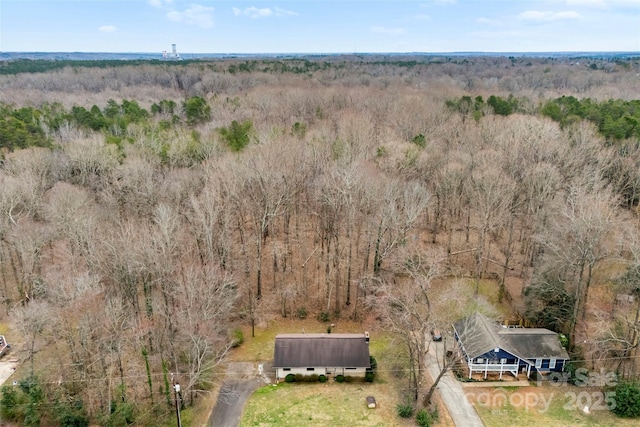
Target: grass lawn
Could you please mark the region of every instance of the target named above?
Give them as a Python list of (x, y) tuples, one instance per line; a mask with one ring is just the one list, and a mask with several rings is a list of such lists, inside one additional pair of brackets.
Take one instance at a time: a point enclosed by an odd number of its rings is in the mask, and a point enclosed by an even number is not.
[[(538, 387), (465, 388), (467, 398), (473, 403), (476, 410), (487, 427), (501, 427), (509, 425), (527, 426), (572, 427), (584, 426), (613, 427), (637, 426), (639, 421), (619, 418), (604, 408), (605, 402), (599, 399), (600, 391), (596, 389), (577, 387), (554, 387), (546, 385)], [(602, 407), (598, 410), (591, 410), (589, 414), (584, 414), (575, 404), (577, 395), (581, 402), (590, 402), (593, 408)]]
[[(324, 384), (318, 383), (297, 383), (290, 384), (282, 383), (276, 386), (266, 386), (256, 391), (246, 405), (241, 426), (268, 426), (297, 427), (306, 425), (331, 427), (340, 425), (359, 426), (399, 426), (412, 425), (397, 417), (395, 413), (395, 403), (387, 401), (381, 402), (381, 397), (388, 397), (388, 384), (342, 383), (329, 382)], [(365, 398), (369, 395), (375, 396), (381, 404), (377, 409), (367, 409)]]
[[(375, 381), (371, 383), (362, 382), (338, 383), (331, 381), (324, 383), (281, 383), (276, 386), (270, 385), (257, 390), (247, 402), (243, 415), (241, 426), (337, 426), (341, 425), (358, 426), (415, 426), (413, 419), (404, 420), (397, 416), (396, 407), (400, 400), (399, 387), (405, 383), (396, 373), (399, 346), (395, 345), (387, 335), (358, 323), (339, 321), (333, 329), (333, 333), (360, 333), (368, 330), (371, 334), (371, 354), (378, 360), (378, 370)], [(326, 333), (328, 324), (312, 319), (282, 319), (267, 328), (256, 328), (256, 336), (252, 339), (250, 329), (244, 331), (245, 341), (230, 357), (235, 361), (261, 361), (273, 359), (274, 337), (279, 333), (298, 333), (304, 331), (308, 333)], [(379, 404), (377, 409), (367, 409), (365, 398), (370, 395), (374, 396)]]

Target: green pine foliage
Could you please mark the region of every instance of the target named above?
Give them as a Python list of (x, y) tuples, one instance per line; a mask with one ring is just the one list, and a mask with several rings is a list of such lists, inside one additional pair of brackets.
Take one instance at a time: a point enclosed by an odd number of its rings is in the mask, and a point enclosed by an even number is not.
[(42, 112), (30, 107), (24, 107), (19, 109), (15, 109), (9, 106), (0, 104), (0, 150), (5, 149), (12, 151), (16, 149), (25, 148), (33, 146), (47, 146), (49, 143), (40, 122), (41, 117), (43, 116)]
[(636, 418), (640, 417), (640, 382), (620, 382), (614, 387), (615, 397), (615, 405), (612, 405), (612, 412), (613, 412), (620, 417), (627, 418)]
[(14, 421), (26, 426), (39, 426), (42, 418), (48, 415), (56, 415), (47, 413), (48, 406), (44, 403), (47, 401), (45, 392), (40, 381), (37, 377), (31, 376), (19, 381), (17, 386), (3, 386), (1, 390), (2, 394), (0, 401), (0, 413), (3, 419)]
[(582, 120), (586, 120), (596, 125), (600, 133), (609, 141), (621, 140), (640, 136), (640, 100), (627, 101), (619, 99), (598, 102), (587, 98), (580, 100), (572, 96), (563, 96), (545, 103), (540, 110), (542, 115), (546, 116), (559, 123), (563, 128)]
[(496, 95), (492, 95), (485, 101), (482, 96), (473, 97), (466, 95), (459, 99), (446, 101), (446, 105), (453, 111), (460, 113), (463, 117), (471, 116), (478, 122), (486, 112), (492, 112), (497, 115), (507, 116), (517, 112), (521, 112), (521, 107), (522, 101), (510, 94), (506, 99)]
[[(593, 123), (608, 141), (618, 141), (635, 137), (640, 137), (640, 100), (630, 100), (612, 99), (600, 102), (587, 98), (580, 100), (573, 96), (563, 96), (546, 102), (538, 110), (541, 115), (548, 117), (557, 122), (564, 128), (584, 120)], [(472, 116), (477, 122), (488, 111), (498, 115), (507, 116), (517, 112), (524, 112), (533, 113), (534, 111), (525, 107), (530, 102), (526, 99), (519, 99), (511, 95), (506, 98), (495, 95), (490, 95), (486, 101), (479, 95), (475, 98), (465, 95), (458, 99), (446, 101), (446, 105), (453, 111), (460, 113), (463, 117)]]
[(218, 130), (223, 140), (232, 151), (239, 152), (243, 150), (250, 142), (251, 135), (253, 131), (253, 124), (249, 119), (241, 123), (235, 120), (227, 127), (223, 127)]
[(182, 107), (187, 120), (187, 124), (193, 125), (205, 122), (211, 119), (211, 109), (204, 98), (196, 96), (185, 100)]
[[(183, 123), (190, 127), (209, 120), (211, 116), (211, 108), (203, 98), (193, 97), (186, 100), (181, 111), (174, 100), (163, 100), (151, 106), (151, 112), (141, 107), (137, 101), (124, 99), (120, 103), (110, 98), (104, 106), (93, 105), (88, 109), (82, 106), (74, 105), (68, 111), (60, 103), (44, 104), (39, 108), (25, 107), (17, 109), (10, 105), (0, 103), (0, 151), (11, 151), (35, 146), (50, 147), (52, 142), (46, 133), (59, 130), (66, 122), (84, 130), (102, 133), (107, 142), (122, 148), (122, 143), (127, 140), (126, 131), (131, 124), (145, 125), (145, 129), (153, 129), (152, 117), (158, 117), (156, 129), (162, 131), (169, 131), (173, 126)], [(232, 124), (229, 129), (230, 146), (243, 148), (248, 142), (253, 125), (248, 122)], [(201, 153), (195, 151), (192, 157), (201, 159)]]

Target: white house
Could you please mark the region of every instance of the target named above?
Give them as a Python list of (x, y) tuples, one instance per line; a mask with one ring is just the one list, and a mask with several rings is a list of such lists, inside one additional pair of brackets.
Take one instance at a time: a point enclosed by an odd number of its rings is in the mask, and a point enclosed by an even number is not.
[(364, 334), (280, 334), (275, 337), (274, 366), (276, 373), (276, 381), (283, 380), (288, 374), (317, 375), (324, 375), (328, 377), (340, 375), (358, 377), (364, 377), (370, 365), (369, 342), (369, 334), (365, 332)]

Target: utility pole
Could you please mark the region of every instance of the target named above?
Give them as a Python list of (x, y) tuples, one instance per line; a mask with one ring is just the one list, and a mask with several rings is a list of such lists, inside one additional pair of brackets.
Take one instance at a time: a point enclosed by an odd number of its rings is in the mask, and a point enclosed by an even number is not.
[(180, 401), (179, 403), (180, 395), (180, 386), (178, 382), (174, 379), (174, 377), (173, 373), (171, 373), (171, 377), (175, 395), (175, 405), (177, 421), (177, 425), (178, 427), (182, 427), (181, 421), (180, 408)]

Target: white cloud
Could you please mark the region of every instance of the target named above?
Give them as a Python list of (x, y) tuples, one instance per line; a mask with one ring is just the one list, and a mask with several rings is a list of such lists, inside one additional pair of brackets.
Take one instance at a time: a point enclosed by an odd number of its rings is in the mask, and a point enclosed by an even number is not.
[(561, 20), (574, 19), (578, 19), (582, 16), (577, 12), (571, 10), (558, 12), (544, 11), (539, 11), (531, 10), (520, 13), (517, 17), (517, 19), (522, 21), (543, 22), (556, 21)]
[(376, 26), (371, 28), (371, 32), (380, 34), (397, 35), (404, 34), (405, 30), (402, 28), (388, 28), (380, 26)]
[(193, 4), (191, 7), (181, 12), (176, 10), (173, 10), (167, 13), (167, 17), (172, 21), (193, 25), (205, 28), (211, 28), (213, 25), (213, 15), (214, 7), (208, 7), (197, 4)]
[(520, 32), (514, 31), (477, 31), (469, 33), (470, 36), (475, 38), (492, 39), (513, 39), (521, 36)]
[(118, 29), (114, 26), (110, 25), (106, 25), (98, 28), (99, 31), (105, 33), (109, 33), (114, 32)]
[(172, 4), (173, 0), (147, 0), (147, 3), (152, 6), (158, 8), (167, 8)]
[(435, 5), (441, 5), (456, 4), (458, 0), (428, 0), (420, 4), (420, 7), (425, 8), (431, 7)]
[(497, 20), (483, 17), (480, 17), (476, 19), (476, 22), (482, 24), (486, 25), (490, 25), (495, 26), (502, 25), (502, 22), (501, 22)]
[(234, 15), (239, 16), (247, 16), (253, 18), (269, 17), (273, 15), (273, 11), (268, 8), (263, 8), (249, 7), (242, 10), (237, 8), (233, 8)]
[(232, 9), (235, 16), (246, 16), (254, 19), (259, 18), (264, 18), (274, 16), (286, 16), (299, 15), (296, 12), (279, 8), (278, 6), (274, 9), (268, 8), (262, 8), (250, 7), (243, 9), (236, 8), (232, 8)]
[(597, 7), (599, 8), (606, 7), (606, 2), (603, 0), (566, 0), (567, 5), (575, 6), (573, 5), (584, 6)]
[(291, 16), (295, 16), (299, 15), (297, 12), (283, 9), (276, 7), (275, 10), (277, 16), (286, 16), (284, 15)]
[(625, 5), (634, 6), (640, 6), (640, 0), (565, 0), (568, 5), (574, 5), (590, 7), (599, 8), (608, 8), (618, 6), (627, 6)]

